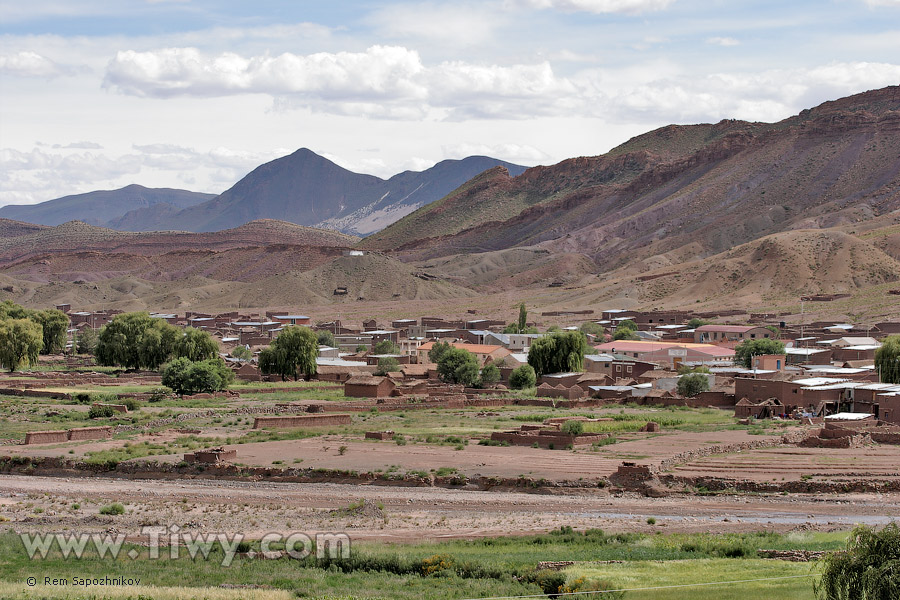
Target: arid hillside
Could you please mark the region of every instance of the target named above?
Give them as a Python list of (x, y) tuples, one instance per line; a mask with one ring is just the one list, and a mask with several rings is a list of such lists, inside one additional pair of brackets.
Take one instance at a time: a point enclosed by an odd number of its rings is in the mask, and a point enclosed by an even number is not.
[(416, 211), (388, 228), (361, 241), (360, 248), (394, 251), (405, 260), (426, 260), (449, 255), (536, 246), (555, 252), (581, 253), (595, 261), (598, 272), (608, 272), (641, 260), (676, 263), (721, 252), (776, 232), (856, 223), (900, 209), (900, 87), (894, 86), (830, 102), (775, 124), (724, 121), (715, 125), (669, 126), (641, 136), (602, 156), (567, 160), (554, 166), (532, 168), (514, 179), (498, 168), (485, 173), (442, 200)]

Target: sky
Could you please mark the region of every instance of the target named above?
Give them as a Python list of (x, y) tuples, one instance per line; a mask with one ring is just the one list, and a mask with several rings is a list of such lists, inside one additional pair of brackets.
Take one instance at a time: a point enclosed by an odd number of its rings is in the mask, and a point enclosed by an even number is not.
[(385, 178), (405, 170), (424, 170), (441, 160), (481, 154), (529, 166), (553, 164), (570, 157), (599, 155), (635, 136), (665, 125), (713, 122), (728, 118), (773, 122), (831, 99), (900, 83), (900, 0), (464, 0), (388, 1), (254, 0), (0, 0), (0, 204), (30, 204), (72, 194), (132, 184), (222, 193), (258, 165), (306, 147), (348, 169)]

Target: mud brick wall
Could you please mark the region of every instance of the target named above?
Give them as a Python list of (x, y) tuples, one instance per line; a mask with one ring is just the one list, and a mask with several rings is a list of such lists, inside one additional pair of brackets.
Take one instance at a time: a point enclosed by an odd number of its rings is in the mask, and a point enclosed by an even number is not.
[(258, 429), (269, 427), (280, 428), (288, 428), (308, 426), (325, 426), (350, 424), (352, 420), (350, 414), (326, 414), (324, 415), (315, 414), (311, 415), (291, 416), (256, 417), (253, 428)]
[(868, 433), (871, 436), (872, 440), (878, 443), (889, 444), (900, 444), (900, 433), (881, 433), (876, 431), (872, 431)]
[(384, 432), (365, 432), (365, 439), (387, 440), (391, 440), (395, 435), (393, 431), (388, 431)]
[(36, 432), (27, 432), (25, 438), (24, 444), (39, 444), (60, 442), (64, 442), (68, 441), (68, 436), (66, 431), (40, 431)]
[(192, 462), (187, 456), (192, 456), (192, 461), (207, 464), (213, 464), (224, 461), (230, 461), (235, 459), (237, 455), (236, 450), (232, 449), (221, 452), (205, 451), (200, 450), (193, 453), (192, 455), (186, 454), (185, 459), (186, 462)]
[(101, 426), (99, 427), (94, 427), (76, 428), (68, 430), (68, 440), (75, 440), (110, 439), (113, 433), (111, 426)]
[(127, 406), (118, 404), (111, 404), (95, 403), (91, 406), (106, 407), (110, 407), (115, 411), (121, 413), (128, 413), (128, 409)]

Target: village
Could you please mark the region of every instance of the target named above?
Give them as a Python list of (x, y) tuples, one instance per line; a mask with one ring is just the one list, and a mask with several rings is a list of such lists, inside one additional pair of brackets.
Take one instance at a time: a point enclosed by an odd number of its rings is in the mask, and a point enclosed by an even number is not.
[[(734, 407), (735, 416), (756, 419), (793, 416), (831, 417), (839, 413), (900, 425), (900, 385), (881, 382), (873, 360), (884, 336), (900, 333), (900, 322), (880, 322), (866, 327), (822, 321), (798, 325), (778, 321), (776, 315), (752, 314), (747, 324), (714, 324), (734, 316), (720, 312), (696, 314), (683, 311), (640, 311), (611, 309), (598, 312), (598, 320), (585, 321), (593, 311), (541, 315), (575, 321), (580, 319), (583, 325), (553, 326), (556, 331), (584, 331), (590, 351), (584, 356), (583, 373), (542, 373), (536, 384), (536, 398), (584, 402), (593, 399), (667, 405)], [(346, 397), (379, 399), (435, 397), (448, 393), (428, 355), (436, 341), (472, 352), (482, 369), (490, 363), (498, 367), (502, 378), (488, 389), (466, 390), (469, 395), (487, 396), (492, 391), (506, 391), (512, 370), (527, 363), (530, 344), (547, 333), (504, 333), (509, 324), (497, 319), (450, 320), (439, 317), (404, 318), (380, 323), (373, 318), (358, 325), (336, 321), (313, 323), (310, 317), (286, 311), (268, 311), (264, 314), (247, 315), (236, 312), (213, 314), (189, 312), (182, 315), (154, 313), (150, 316), (183, 327), (191, 327), (210, 332), (239, 379), (247, 381), (269, 380), (251, 360), (231, 358), (231, 352), (240, 345), (257, 354), (287, 326), (305, 326), (328, 334), (332, 345), (319, 345), (316, 379), (344, 384)], [(70, 316), (72, 340), (84, 328), (98, 330), (121, 311), (72, 311), (68, 304), (56, 307)], [(710, 388), (686, 399), (677, 393), (678, 369), (706, 367)], [(735, 348), (744, 341), (776, 339), (785, 345), (782, 354), (756, 354), (748, 366), (735, 362)], [(377, 375), (379, 360), (394, 359), (396, 370)], [(620, 322), (634, 328), (627, 338), (612, 340)], [(375, 353), (378, 344), (393, 349), (393, 353)], [(525, 326), (536, 332), (532, 321)]]

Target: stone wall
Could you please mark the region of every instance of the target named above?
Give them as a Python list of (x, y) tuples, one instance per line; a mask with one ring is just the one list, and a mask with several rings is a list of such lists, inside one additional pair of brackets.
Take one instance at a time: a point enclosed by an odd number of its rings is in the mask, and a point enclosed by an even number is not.
[(310, 415), (288, 416), (258, 417), (255, 419), (253, 429), (270, 428), (291, 428), (309, 426), (325, 426), (350, 424), (352, 420), (350, 414), (314, 414)]

